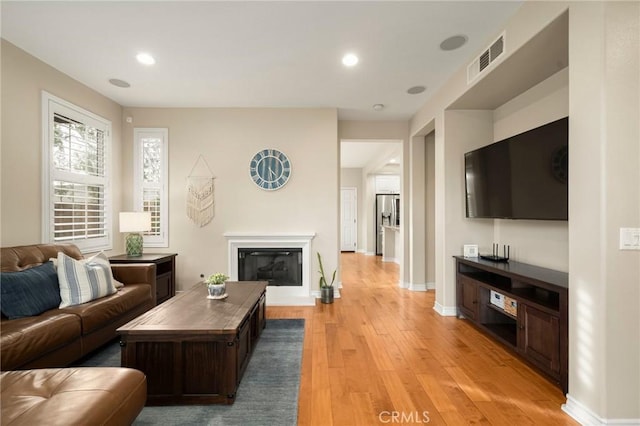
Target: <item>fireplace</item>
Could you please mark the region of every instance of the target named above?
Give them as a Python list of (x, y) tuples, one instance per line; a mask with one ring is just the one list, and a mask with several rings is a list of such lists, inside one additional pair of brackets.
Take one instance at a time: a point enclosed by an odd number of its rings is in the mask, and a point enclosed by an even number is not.
[[(228, 240), (228, 274), (232, 281), (256, 280), (269, 282), (266, 293), (267, 305), (315, 305), (315, 298), (319, 295), (319, 291), (312, 292), (311, 288), (312, 272), (312, 250), (311, 243), (316, 234), (312, 232), (288, 233), (261, 233), (227, 232), (223, 234)], [(247, 263), (251, 269), (256, 269), (255, 275), (246, 275)], [(247, 256), (247, 253), (255, 253), (255, 255)], [(244, 259), (240, 259), (243, 252)], [(292, 278), (297, 277), (297, 281)]]
[(302, 286), (302, 248), (238, 248), (238, 281), (268, 281), (268, 286)]

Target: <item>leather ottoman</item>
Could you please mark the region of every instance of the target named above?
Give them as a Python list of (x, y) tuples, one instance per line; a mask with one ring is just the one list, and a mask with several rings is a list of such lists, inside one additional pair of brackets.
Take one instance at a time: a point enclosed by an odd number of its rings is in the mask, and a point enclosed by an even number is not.
[(3, 372), (0, 376), (1, 404), (1, 418), (0, 422), (3, 426), (20, 425), (130, 425), (142, 410), (146, 400), (146, 377), (142, 372), (133, 369), (109, 367), (89, 367), (79, 368), (41, 369)]

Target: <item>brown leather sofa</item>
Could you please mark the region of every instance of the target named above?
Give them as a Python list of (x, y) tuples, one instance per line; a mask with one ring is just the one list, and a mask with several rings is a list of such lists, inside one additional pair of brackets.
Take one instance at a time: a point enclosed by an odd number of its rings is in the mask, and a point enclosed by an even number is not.
[[(0, 325), (0, 357), (1, 371), (40, 368), (65, 367), (116, 337), (116, 329), (155, 306), (156, 302), (155, 264), (137, 264), (135, 265), (112, 265), (113, 277), (126, 285), (113, 294), (84, 304), (58, 309), (53, 309), (36, 316), (9, 320), (3, 316)], [(15, 272), (39, 265), (57, 256), (59, 251), (79, 260), (83, 257), (78, 248), (73, 245), (40, 244), (24, 246), (2, 248), (0, 252), (0, 272)]]
[(64, 425), (131, 425), (145, 405), (147, 385), (145, 375), (138, 370), (123, 368), (97, 367), (83, 368), (42, 369), (10, 371), (0, 374), (1, 403), (2, 407), (0, 420), (3, 426)]

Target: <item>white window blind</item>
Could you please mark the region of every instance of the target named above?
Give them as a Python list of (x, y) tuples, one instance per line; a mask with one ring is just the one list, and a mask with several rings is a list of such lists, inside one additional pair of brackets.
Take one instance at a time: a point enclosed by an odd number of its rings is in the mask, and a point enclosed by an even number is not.
[(135, 128), (134, 133), (134, 210), (151, 212), (152, 226), (151, 230), (143, 234), (145, 247), (168, 247), (168, 130), (164, 128)]
[(43, 230), (43, 241), (55, 243), (75, 243), (83, 252), (111, 249), (112, 245), (111, 217), (109, 209), (110, 193), (108, 170), (109, 170), (110, 122), (94, 114), (47, 93), (43, 92)]

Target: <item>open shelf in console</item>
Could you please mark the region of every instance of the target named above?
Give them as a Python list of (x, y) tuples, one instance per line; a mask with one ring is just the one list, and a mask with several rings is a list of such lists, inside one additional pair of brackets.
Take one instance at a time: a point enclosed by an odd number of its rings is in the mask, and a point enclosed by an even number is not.
[(488, 287), (480, 286), (478, 295), (480, 303), (479, 316), (479, 324), (506, 344), (513, 347), (517, 347), (517, 318), (507, 313), (491, 303), (491, 291)]
[(484, 270), (460, 263), (458, 265), (458, 273), (483, 283), (488, 284), (497, 288), (507, 290), (512, 287), (511, 279), (508, 277)]
[(496, 324), (492, 323), (488, 324), (483, 324), (486, 329), (493, 334), (498, 338), (507, 344), (515, 347), (517, 343), (517, 326), (514, 320), (514, 324)]
[(560, 302), (559, 293), (538, 287), (525, 286), (527, 287), (512, 288), (511, 293), (517, 297), (523, 299), (525, 299), (529, 302), (545, 309), (554, 311), (558, 311)]

